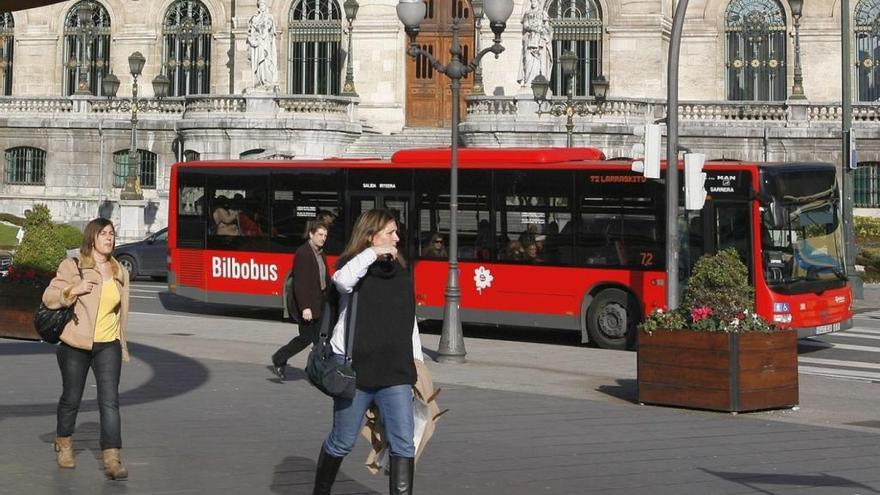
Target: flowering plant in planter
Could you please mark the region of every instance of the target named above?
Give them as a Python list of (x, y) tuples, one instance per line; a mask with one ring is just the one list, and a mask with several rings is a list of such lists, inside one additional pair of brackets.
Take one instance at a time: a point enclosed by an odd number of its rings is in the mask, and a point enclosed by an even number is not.
[(36, 287), (39, 288), (45, 288), (53, 278), (54, 274), (37, 270), (32, 268), (17, 268), (14, 265), (9, 268), (6, 276), (0, 279), (0, 284), (16, 284)]
[(38, 203), (27, 217), (24, 223), (24, 237), (15, 252), (12, 265), (8, 271), (7, 276), (0, 278), (0, 285), (31, 286), (39, 288), (45, 288), (54, 276), (57, 267), (66, 255), (63, 242), (51, 220), (51, 216), (47, 206)]
[(688, 280), (682, 296), (682, 304), (677, 310), (669, 311), (655, 308), (641, 325), (641, 329), (648, 333), (660, 329), (676, 329), (709, 332), (774, 332), (776, 328), (754, 312), (753, 290), (748, 283), (748, 270), (739, 257), (734, 248), (729, 248), (714, 255), (706, 255), (700, 258), (695, 265), (692, 276)]

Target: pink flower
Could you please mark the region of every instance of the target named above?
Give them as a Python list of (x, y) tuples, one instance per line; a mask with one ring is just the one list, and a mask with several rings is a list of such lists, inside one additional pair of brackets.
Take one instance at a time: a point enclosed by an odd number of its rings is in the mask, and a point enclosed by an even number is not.
[(691, 317), (693, 322), (695, 323), (708, 317), (712, 315), (712, 309), (706, 306), (704, 306), (699, 308), (695, 308), (691, 310)]

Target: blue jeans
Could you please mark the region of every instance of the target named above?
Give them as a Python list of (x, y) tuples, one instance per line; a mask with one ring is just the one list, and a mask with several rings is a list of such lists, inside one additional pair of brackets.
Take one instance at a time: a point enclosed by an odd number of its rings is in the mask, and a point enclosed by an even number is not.
[(121, 346), (118, 340), (106, 343), (95, 343), (92, 350), (84, 350), (75, 348), (61, 342), (57, 348), (57, 358), (62, 377), (63, 389), (58, 405), (56, 435), (63, 438), (73, 434), (89, 367), (93, 372), (97, 386), (97, 399), (99, 408), (101, 429), (100, 440), (101, 449), (121, 448), (121, 426), (119, 410), (119, 387), (121, 367)]
[(359, 432), (365, 421), (365, 412), (373, 403), (379, 408), (379, 416), (390, 450), (391, 455), (399, 457), (415, 457), (414, 434), (413, 397), (411, 385), (397, 385), (395, 386), (365, 389), (358, 388), (353, 399), (344, 399), (334, 398), (333, 428), (324, 443), (324, 451), (335, 457), (344, 457), (352, 450)]

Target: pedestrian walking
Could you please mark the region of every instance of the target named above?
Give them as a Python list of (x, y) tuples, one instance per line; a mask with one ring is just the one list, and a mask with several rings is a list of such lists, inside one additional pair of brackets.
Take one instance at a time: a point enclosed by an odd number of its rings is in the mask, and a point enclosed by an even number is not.
[(112, 255), (115, 245), (115, 229), (110, 220), (98, 218), (86, 224), (78, 260), (66, 259), (60, 263), (55, 276), (43, 294), (43, 302), (49, 309), (73, 306), (75, 315), (63, 330), (56, 353), (62, 380), (62, 394), (58, 402), (55, 447), (58, 466), (64, 468), (75, 468), (75, 462), (72, 438), (88, 372), (91, 367), (97, 386), (97, 395), (100, 417), (100, 442), (105, 475), (114, 480), (126, 479), (129, 473), (120, 460), (121, 424), (119, 408), (119, 386), (122, 361), (129, 361), (125, 336), (129, 306), (129, 274)]
[(312, 220), (307, 226), (307, 241), (296, 250), (293, 268), (293, 295), (299, 318), (298, 335), (276, 351), (272, 356), (272, 371), (281, 379), (286, 378), (285, 369), (288, 360), (294, 355), (306, 348), (316, 340), (317, 323), (321, 315), (325, 291), (329, 277), (326, 259), (323, 250), (328, 234), (327, 226)]
[(384, 209), (374, 209), (361, 214), (355, 222), (350, 240), (341, 255), (332, 280), (340, 295), (340, 313), (330, 342), (335, 358), (342, 360), (345, 353), (345, 323), (352, 292), (357, 289), (357, 309), (353, 323), (352, 366), (356, 372), (356, 392), (352, 399), (334, 398), (332, 430), (324, 442), (317, 462), (314, 491), (316, 495), (329, 495), (343, 459), (352, 449), (368, 408), (374, 404), (378, 409), (390, 451), (390, 494), (412, 494), (415, 450), (414, 441), (413, 386), (416, 382), (417, 374), (414, 360), (424, 361), (415, 315), (415, 300), (412, 274), (396, 247), (399, 241), (396, 222), (392, 213)]

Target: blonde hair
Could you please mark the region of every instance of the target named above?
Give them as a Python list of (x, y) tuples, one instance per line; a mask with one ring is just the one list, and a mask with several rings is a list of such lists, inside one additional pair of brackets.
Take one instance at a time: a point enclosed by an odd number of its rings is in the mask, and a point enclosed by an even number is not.
[(84, 257), (91, 257), (97, 235), (108, 225), (112, 227), (115, 235), (115, 228), (110, 220), (105, 218), (99, 217), (89, 222), (85, 227), (83, 231), (83, 236), (80, 248), (80, 254)]
[[(372, 237), (379, 232), (390, 222), (398, 223), (393, 214), (388, 209), (372, 209), (362, 213), (355, 221), (348, 243), (343, 251), (340, 255), (337, 265), (341, 267), (348, 261), (364, 250), (372, 245)], [(406, 262), (398, 252), (397, 261), (405, 268)]]

